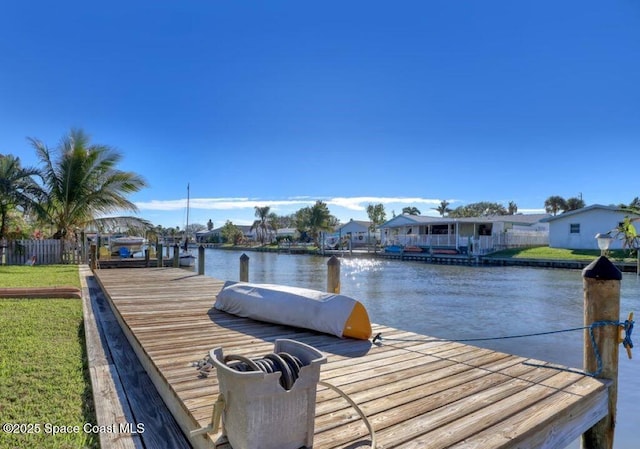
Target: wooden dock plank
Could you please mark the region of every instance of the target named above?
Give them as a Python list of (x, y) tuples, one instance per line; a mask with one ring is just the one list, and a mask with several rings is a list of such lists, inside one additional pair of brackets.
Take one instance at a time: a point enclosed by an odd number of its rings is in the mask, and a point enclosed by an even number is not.
[[(133, 422), (133, 416), (130, 408), (125, 399), (125, 395), (115, 366), (108, 350), (108, 344), (104, 335), (100, 330), (99, 320), (96, 316), (97, 307), (86, 280), (90, 273), (87, 267), (80, 267), (80, 277), (83, 305), (83, 317), (87, 355), (87, 360), (92, 387), (97, 425), (102, 426), (118, 425)], [(101, 449), (143, 449), (139, 434), (113, 432), (101, 432), (99, 436)]]
[[(213, 308), (216, 295), (223, 285), (222, 281), (171, 268), (97, 270), (96, 275), (130, 343), (159, 392), (185, 433), (208, 424), (219, 389), (215, 372), (208, 377), (200, 377), (191, 363), (203, 358), (211, 348), (223, 347), (226, 353), (256, 356), (269, 352), (277, 338), (291, 338), (314, 346), (328, 356), (321, 370), (321, 379), (341, 388), (363, 409), (376, 429), (379, 448), (457, 447), (508, 448), (515, 446), (561, 448), (606, 414), (606, 389), (601, 382), (578, 374), (523, 363), (527, 359), (458, 343), (437, 340), (413, 333), (374, 324), (374, 333), (380, 332), (389, 339), (375, 345), (370, 342), (339, 338), (306, 330), (254, 321), (229, 315)], [(314, 449), (342, 448), (350, 446), (367, 447), (369, 436), (364, 423), (347, 402), (330, 389), (319, 386), (317, 396)], [(194, 448), (215, 447), (216, 436), (192, 438)], [(218, 441), (217, 448), (231, 448), (228, 444)]]
[(92, 360), (91, 376), (99, 424), (105, 426), (115, 426), (118, 430), (114, 432), (100, 432), (101, 448), (170, 449), (191, 449), (190, 445), (179, 429), (172, 415), (167, 412), (159, 395), (133, 352), (109, 306), (105, 302), (102, 292), (90, 278), (86, 302), (91, 304), (97, 330), (90, 333), (94, 336), (99, 327), (101, 340), (92, 342), (93, 351), (105, 353), (104, 359), (112, 362), (108, 365), (99, 363), (101, 358)]

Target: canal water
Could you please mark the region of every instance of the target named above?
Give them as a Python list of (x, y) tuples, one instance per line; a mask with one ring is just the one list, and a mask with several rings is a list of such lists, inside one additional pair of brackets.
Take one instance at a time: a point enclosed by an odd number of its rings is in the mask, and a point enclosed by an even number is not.
[[(454, 265), (439, 265), (417, 262), (341, 257), (341, 293), (359, 299), (366, 307), (372, 322), (435, 337), (450, 339), (488, 338), (553, 331), (583, 326), (583, 287), (581, 271), (517, 267), (474, 267)], [(318, 256), (247, 252), (250, 258), (249, 282), (276, 283), (326, 291), (327, 258)], [(582, 369), (583, 335), (581, 331), (525, 338), (488, 340), (469, 344)], [(618, 414), (614, 449), (636, 449), (640, 447), (640, 355), (637, 343), (635, 359), (628, 361), (625, 349), (621, 347), (619, 377)], [(205, 275), (224, 280), (239, 280), (239, 251), (205, 249)], [(634, 274), (624, 273), (621, 287), (621, 318), (625, 319), (630, 311), (640, 312), (640, 279)], [(580, 448), (579, 441), (575, 441), (568, 448)]]

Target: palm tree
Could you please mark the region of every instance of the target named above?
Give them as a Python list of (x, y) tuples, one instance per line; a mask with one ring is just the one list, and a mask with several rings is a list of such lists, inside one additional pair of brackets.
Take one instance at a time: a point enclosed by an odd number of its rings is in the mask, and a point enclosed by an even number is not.
[(331, 221), (332, 217), (326, 204), (319, 200), (312, 206), (308, 209), (308, 213), (306, 216), (308, 223), (307, 223), (311, 233), (311, 236), (318, 247), (319, 245), (318, 239), (321, 231), (327, 231), (331, 230)]
[(402, 210), (402, 214), (411, 215), (412, 215), (416, 216), (421, 214), (421, 211), (416, 207), (413, 206), (409, 207), (404, 207)]
[(508, 205), (508, 214), (510, 215), (514, 215), (517, 213), (518, 209), (517, 205), (514, 201), (510, 201)]
[(567, 209), (566, 201), (563, 197), (559, 196), (551, 196), (546, 199), (544, 204), (546, 212), (554, 215), (555, 217), (559, 211)]
[(442, 199), (439, 206), (431, 209), (435, 210), (443, 217), (450, 212), (451, 212), (451, 210), (448, 206), (451, 204), (447, 201)]
[(269, 228), (269, 224), (268, 219), (270, 211), (270, 207), (268, 206), (258, 207), (260, 206), (255, 206), (255, 215), (258, 219), (253, 222), (251, 229), (252, 230), (256, 229), (258, 238), (263, 245), (264, 245)]
[(21, 168), (20, 159), (11, 155), (0, 155), (0, 241), (6, 237), (9, 213), (16, 208), (20, 208), (24, 211), (31, 209), (36, 203), (37, 200), (42, 197), (43, 191), (32, 177), (39, 175), (39, 171), (35, 168)]
[(571, 197), (566, 200), (565, 207), (564, 211), (571, 211), (580, 209), (585, 207), (585, 203), (581, 198), (575, 197)]
[(267, 217), (268, 223), (270, 228), (273, 233), (275, 239), (277, 237), (278, 229), (281, 229), (280, 222), (278, 215), (274, 212), (270, 212)]
[[(369, 227), (369, 231), (375, 235), (375, 231), (386, 221), (386, 213), (384, 209), (384, 205), (382, 203), (376, 204), (378, 205), (369, 204), (366, 209), (368, 217), (372, 224)], [(377, 251), (377, 244), (374, 243), (374, 253), (378, 252)], [(403, 211), (404, 214), (404, 208)]]
[(617, 226), (614, 231), (614, 237), (622, 240), (623, 248), (629, 249), (630, 253), (634, 251), (638, 251), (640, 247), (640, 238), (635, 227), (632, 222), (635, 220), (628, 216), (624, 218), (624, 221)]
[(640, 197), (635, 197), (628, 205), (623, 203), (619, 204), (620, 208), (629, 210), (630, 212), (639, 213), (640, 213)]
[[(121, 154), (111, 147), (104, 145), (91, 144), (89, 136), (81, 130), (72, 129), (68, 135), (63, 138), (56, 151), (52, 151), (41, 141), (31, 138), (30, 140), (40, 160), (44, 165), (42, 173), (47, 196), (37, 209), (40, 217), (55, 228), (54, 238), (66, 239), (72, 237), (76, 228), (83, 228), (96, 221), (100, 216), (124, 210), (138, 212), (136, 205), (127, 199), (126, 195), (138, 191), (147, 185), (145, 180), (135, 173), (118, 170), (116, 166), (122, 158)], [(145, 221), (126, 216), (127, 221), (137, 221), (145, 226)]]

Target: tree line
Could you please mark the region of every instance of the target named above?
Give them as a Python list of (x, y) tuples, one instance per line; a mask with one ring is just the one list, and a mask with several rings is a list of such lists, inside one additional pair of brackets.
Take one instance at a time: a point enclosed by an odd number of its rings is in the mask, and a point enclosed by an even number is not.
[[(79, 230), (91, 228), (104, 233), (124, 229), (142, 233), (176, 237), (186, 232), (193, 235), (200, 230), (214, 228), (211, 219), (206, 225), (196, 224), (189, 225), (189, 229), (155, 227), (148, 221), (135, 217), (98, 218), (116, 212), (125, 211), (138, 212), (137, 207), (126, 196), (148, 186), (146, 182), (139, 174), (118, 169), (122, 154), (110, 146), (91, 143), (90, 137), (82, 130), (72, 129), (55, 148), (51, 149), (38, 139), (29, 138), (40, 163), (40, 167), (22, 167), (20, 158), (10, 154), (0, 154), (0, 240), (26, 238), (38, 231), (41, 237), (74, 240)], [(283, 228), (294, 228), (302, 235), (317, 242), (321, 232), (334, 230), (340, 223), (322, 200), (288, 215), (278, 216), (267, 206), (256, 206), (253, 227), (260, 242), (265, 243), (269, 234)], [(500, 203), (483, 201), (452, 208), (450, 202), (443, 200), (434, 209), (440, 216), (456, 218), (517, 214), (518, 205), (511, 200), (506, 206)], [(544, 201), (545, 212), (555, 215), (585, 207), (582, 196), (566, 198), (554, 194)], [(387, 220), (384, 204), (368, 204), (366, 211), (373, 231)], [(227, 241), (236, 241), (243, 234), (228, 220), (223, 227), (222, 234)], [(633, 212), (640, 212), (640, 198), (636, 197), (628, 204), (618, 206)], [(415, 205), (402, 208), (402, 214), (421, 215), (420, 211)]]
[[(292, 214), (284, 215), (279, 215), (271, 211), (270, 206), (254, 206), (254, 213), (255, 219), (250, 229), (255, 230), (258, 241), (263, 244), (270, 243), (270, 237), (277, 233), (278, 229), (291, 228), (296, 229), (301, 239), (318, 243), (321, 233), (333, 230), (339, 224), (339, 220), (331, 214), (326, 203), (319, 200), (313, 205), (302, 208)], [(244, 235), (238, 226), (227, 220), (220, 233), (225, 242), (241, 243)]]

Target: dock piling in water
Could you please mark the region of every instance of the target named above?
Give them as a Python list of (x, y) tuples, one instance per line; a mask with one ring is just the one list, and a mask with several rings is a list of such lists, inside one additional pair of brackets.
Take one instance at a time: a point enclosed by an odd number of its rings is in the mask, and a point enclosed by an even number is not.
[(332, 293), (340, 293), (340, 262), (338, 258), (332, 255), (327, 263), (328, 268), (327, 277), (327, 292)]
[(179, 266), (179, 248), (178, 244), (174, 244), (173, 249), (174, 250), (173, 255), (173, 266), (174, 268), (178, 268)]
[(247, 253), (243, 253), (240, 257), (240, 271), (239, 278), (240, 282), (248, 282), (249, 276), (249, 257), (245, 254)]
[[(584, 369), (588, 372), (596, 372), (596, 378), (606, 379), (610, 381), (608, 389), (608, 414), (595, 425), (582, 435), (582, 449), (613, 449), (617, 401), (619, 349), (618, 345), (619, 327), (614, 325), (605, 325), (592, 329), (594, 340), (597, 347), (597, 353), (591, 341), (590, 329), (585, 329), (584, 344)], [(619, 269), (605, 256), (601, 256), (583, 270), (584, 302), (584, 323), (586, 327), (599, 322), (606, 322), (615, 323), (619, 321), (620, 315), (620, 290), (622, 275)], [(599, 367), (598, 352), (601, 363)]]
[(199, 245), (198, 250), (198, 274), (200, 275), (204, 275), (205, 269), (205, 249), (203, 245)]

